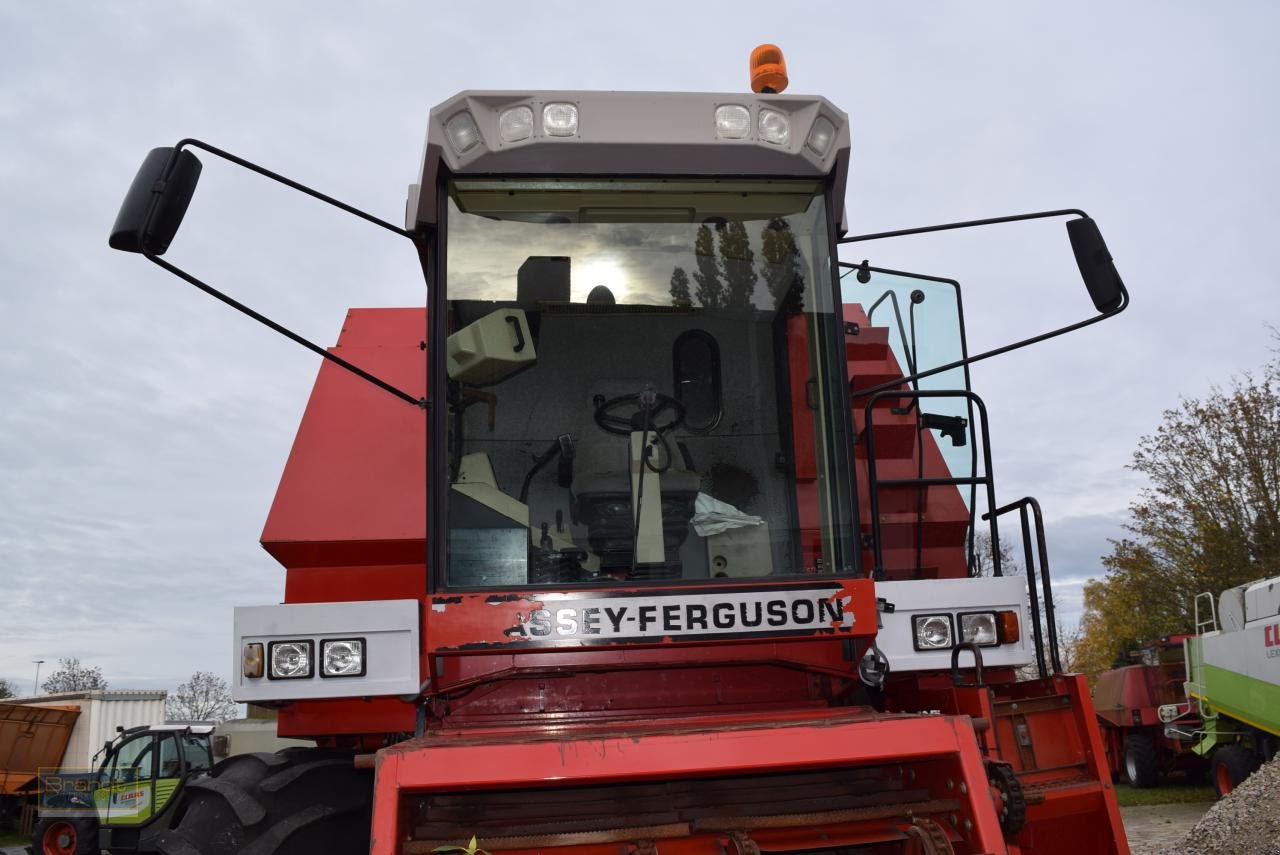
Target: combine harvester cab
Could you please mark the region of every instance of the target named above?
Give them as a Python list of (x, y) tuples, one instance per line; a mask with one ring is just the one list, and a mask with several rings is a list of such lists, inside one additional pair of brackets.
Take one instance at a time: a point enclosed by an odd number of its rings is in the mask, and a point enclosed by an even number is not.
[[(1043, 532), (1035, 500), (996, 504), (983, 402), (968, 386), (967, 364), (1118, 314), (1129, 299), (1093, 220), (1073, 209), (859, 237), (841, 237), (850, 118), (822, 97), (786, 95), (781, 53), (767, 45), (753, 57), (753, 93), (462, 92), (431, 111), (425, 151), (401, 229), (196, 140), (152, 152), (123, 207), (111, 244), (144, 256), (325, 357), (261, 539), (287, 570), (284, 604), (235, 610), (235, 699), (278, 706), (280, 736), (318, 739), (320, 749), (226, 760), (196, 792), (165, 853), (352, 851), (426, 853), (475, 842), (490, 853), (959, 852), (1127, 852), (1085, 683), (1058, 666)], [(338, 206), (415, 243), (429, 289), (426, 308), (350, 310), (335, 348), (318, 348), (163, 259), (200, 173), (194, 150), (221, 157)], [(983, 354), (966, 353), (957, 283), (839, 261), (842, 243), (1043, 218), (1062, 218), (1097, 313), (1084, 321)], [(1019, 520), (1033, 592), (1000, 570), (978, 579), (973, 534), (981, 527), (998, 546), (1000, 517)], [(936, 340), (914, 335), (921, 312), (946, 327)], [(1036, 662), (1038, 678), (1017, 683), (1015, 669)], [(977, 489), (996, 514), (974, 519)]]
[(1190, 732), (1198, 738), (1194, 751), (1210, 760), (1214, 786), (1219, 796), (1225, 795), (1280, 750), (1280, 576), (1225, 590), (1217, 599), (1211, 591), (1196, 596), (1194, 607), (1197, 634), (1184, 639), (1187, 680), (1185, 687), (1188, 704), (1162, 707), (1159, 713), (1172, 731)]

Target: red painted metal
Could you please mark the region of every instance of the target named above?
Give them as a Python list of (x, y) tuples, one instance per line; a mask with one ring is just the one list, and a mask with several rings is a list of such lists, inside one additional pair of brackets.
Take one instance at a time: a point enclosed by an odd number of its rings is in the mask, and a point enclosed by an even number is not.
[[(894, 675), (881, 698), (882, 713), (869, 707), (854, 668), (877, 630), (874, 584), (866, 579), (840, 581), (832, 594), (854, 618), (802, 636), (672, 637), (594, 645), (538, 640), (512, 632), (534, 610), (553, 607), (560, 594), (431, 592), (426, 571), (426, 423), (424, 414), (326, 363), (320, 371), (263, 534), (264, 547), (286, 567), (285, 600), (290, 603), (413, 598), (423, 602), (421, 673), (428, 683), (422, 723), (412, 699), (384, 698), (296, 702), (280, 709), (279, 733), (374, 749), (422, 726), (425, 734), (378, 751), (373, 851), (403, 851), (405, 806), (429, 793), (478, 788), (542, 788), (610, 781), (660, 781), (815, 768), (880, 768), (911, 776), (935, 800), (959, 800), (955, 810), (938, 818), (958, 852), (1004, 852), (1008, 845), (1036, 852), (1127, 852), (1089, 698), (1076, 677), (1015, 684), (1011, 668), (987, 671), (988, 688), (956, 687), (945, 674)], [(889, 578), (899, 578), (916, 563), (917, 533), (926, 577), (962, 577), (967, 510), (956, 487), (882, 493), (882, 527)], [(425, 394), (425, 312), (420, 309), (351, 310), (334, 352), (416, 394)], [(785, 851), (879, 842), (899, 852), (912, 830), (907, 813), (750, 832), (761, 849)], [(876, 417), (879, 472), (888, 479), (919, 475), (944, 476), (947, 466), (930, 431), (917, 438), (912, 416), (890, 414), (887, 402)], [(804, 399), (808, 377), (790, 372), (797, 492), (807, 565), (820, 550), (811, 420)], [(846, 358), (859, 386), (901, 376), (884, 331), (869, 327), (859, 307), (845, 307), (846, 318), (862, 325), (859, 337), (846, 336)], [(1001, 831), (984, 765), (991, 761), (1010, 762), (1032, 797), (1025, 829), (1008, 842)], [(662, 841), (663, 854), (733, 851), (723, 832), (700, 832)], [(737, 582), (713, 588), (612, 588), (607, 594), (695, 594), (746, 584)], [(865, 442), (857, 443), (853, 460), (868, 533)], [(808, 364), (803, 324), (787, 325), (793, 365)], [(620, 855), (619, 844), (583, 844), (572, 849)], [(776, 590), (814, 585), (815, 578), (778, 582)], [(855, 425), (865, 429), (862, 407), (855, 400)]]
[[(673, 777), (696, 778), (850, 766), (888, 766), (894, 774), (913, 774), (916, 785), (927, 787), (931, 798), (956, 798), (955, 827), (969, 852), (1003, 851), (1003, 837), (993, 805), (984, 788), (958, 787), (960, 781), (985, 781), (982, 758), (968, 717), (885, 716), (869, 711), (822, 710), (739, 717), (702, 716), (686, 719), (670, 719), (622, 728), (584, 725), (564, 733), (508, 730), (460, 733), (443, 731), (385, 749), (377, 753), (372, 853), (396, 853), (411, 830), (401, 824), (404, 803), (432, 792), (578, 785), (616, 781), (666, 780)], [(720, 853), (721, 833), (691, 834), (679, 844), (688, 852)], [(806, 832), (783, 831), (770, 841), (780, 850), (810, 848), (816, 828)], [(564, 847), (565, 853), (618, 853), (617, 844)], [(873, 828), (843, 831), (873, 835)]]

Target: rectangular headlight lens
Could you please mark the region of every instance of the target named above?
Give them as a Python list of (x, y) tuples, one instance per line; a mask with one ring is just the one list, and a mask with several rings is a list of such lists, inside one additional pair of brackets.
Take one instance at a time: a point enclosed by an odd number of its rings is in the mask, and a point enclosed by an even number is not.
[(730, 104), (717, 107), (714, 112), (714, 119), (717, 137), (724, 139), (742, 139), (748, 136), (751, 125), (751, 114), (747, 107), (740, 105)]
[(269, 677), (273, 679), (295, 679), (312, 677), (314, 672), (313, 642), (308, 640), (270, 642), (269, 649), (270, 670)]
[(950, 648), (953, 644), (953, 629), (951, 616), (947, 614), (937, 614), (935, 615), (921, 615), (913, 617), (914, 643), (917, 650), (929, 650)]
[(353, 638), (349, 639), (322, 640), (322, 677), (335, 677), (362, 676), (365, 672), (364, 639)]
[(574, 104), (566, 103), (549, 103), (544, 106), (543, 113), (543, 132), (550, 136), (574, 136), (578, 131), (578, 109)]
[(965, 614), (960, 615), (961, 640), (981, 646), (990, 646), (998, 643), (997, 630), (997, 620), (995, 612), (987, 612), (983, 613)]

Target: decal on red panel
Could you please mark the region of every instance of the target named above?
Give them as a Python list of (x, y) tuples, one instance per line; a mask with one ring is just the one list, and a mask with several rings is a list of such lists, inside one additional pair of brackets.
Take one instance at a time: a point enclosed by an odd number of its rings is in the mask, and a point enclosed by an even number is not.
[(628, 594), (558, 600), (553, 594), (542, 599), (540, 609), (517, 613), (517, 623), (505, 631), (508, 636), (528, 641), (559, 642), (569, 640), (588, 643), (613, 640), (802, 633), (851, 630), (854, 625), (853, 598), (835, 586), (830, 587), (703, 594)]

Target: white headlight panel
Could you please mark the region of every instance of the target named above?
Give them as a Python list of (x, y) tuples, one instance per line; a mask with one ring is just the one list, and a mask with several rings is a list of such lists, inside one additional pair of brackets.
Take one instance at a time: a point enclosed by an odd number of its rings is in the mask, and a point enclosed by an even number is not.
[(939, 614), (937, 615), (922, 615), (913, 617), (914, 641), (917, 650), (930, 650), (948, 648), (953, 645), (953, 629), (950, 615)]
[(480, 133), (473, 117), (468, 111), (463, 111), (456, 114), (447, 121), (445, 127), (446, 134), (456, 154), (462, 154), (472, 149), (481, 142)]
[(499, 131), (501, 138), (504, 142), (517, 142), (528, 138), (532, 135), (534, 118), (532, 108), (523, 105), (504, 110), (499, 117)]
[(729, 104), (717, 107), (714, 113), (714, 117), (717, 137), (723, 139), (741, 139), (747, 137), (751, 126), (751, 117), (749, 109), (745, 106)]
[(835, 127), (831, 121), (819, 115), (812, 126), (806, 140), (806, 146), (821, 157), (826, 155), (835, 137)]
[(365, 672), (364, 639), (351, 638), (349, 639), (325, 640), (321, 642), (322, 650), (322, 677), (337, 677), (362, 676)]
[(996, 616), (994, 612), (963, 614), (959, 616), (962, 642), (970, 642), (980, 646), (993, 645), (998, 644)]
[(759, 113), (758, 126), (758, 135), (761, 140), (776, 145), (784, 146), (789, 143), (790, 135), (790, 125), (789, 118), (784, 114), (775, 110), (767, 109), (761, 109)]
[(281, 641), (269, 643), (270, 677), (274, 679), (292, 679), (307, 678), (313, 676), (313, 643), (309, 640)]
[(578, 128), (578, 110), (575, 105), (567, 103), (549, 103), (544, 106), (543, 113), (543, 130), (546, 135), (565, 137), (577, 134)]

